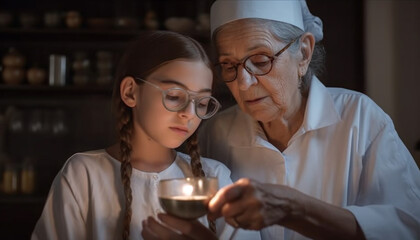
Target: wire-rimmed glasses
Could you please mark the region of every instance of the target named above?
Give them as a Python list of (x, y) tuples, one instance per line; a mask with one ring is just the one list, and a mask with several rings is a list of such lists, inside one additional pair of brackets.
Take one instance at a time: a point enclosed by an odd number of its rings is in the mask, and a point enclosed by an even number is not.
[(273, 56), (268, 56), (265, 54), (257, 54), (251, 55), (246, 58), (241, 62), (238, 63), (222, 62), (215, 64), (216, 71), (221, 78), (225, 82), (230, 82), (235, 81), (237, 77), (238, 67), (241, 66), (250, 74), (254, 76), (260, 76), (268, 74), (271, 70), (273, 65), (273, 61), (278, 57), (294, 43), (298, 38), (296, 38), (290, 42), (278, 52)]
[(192, 97), (197, 94), (194, 92), (188, 91), (182, 88), (176, 87), (167, 89), (163, 89), (157, 85), (145, 80), (139, 78), (135, 78), (161, 91), (162, 95), (162, 104), (168, 111), (175, 112), (181, 111), (187, 107), (190, 101), (194, 103), (195, 113), (200, 119), (207, 119), (215, 115), (221, 106), (217, 99), (211, 96), (204, 96)]

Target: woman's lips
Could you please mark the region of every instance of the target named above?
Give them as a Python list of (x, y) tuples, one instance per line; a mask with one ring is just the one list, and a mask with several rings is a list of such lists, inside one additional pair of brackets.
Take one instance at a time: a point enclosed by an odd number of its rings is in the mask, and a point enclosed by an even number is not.
[(264, 98), (265, 100), (265, 97), (260, 97), (262, 98), (257, 98), (250, 100), (246, 100), (245, 103), (249, 105), (252, 105), (260, 103)]

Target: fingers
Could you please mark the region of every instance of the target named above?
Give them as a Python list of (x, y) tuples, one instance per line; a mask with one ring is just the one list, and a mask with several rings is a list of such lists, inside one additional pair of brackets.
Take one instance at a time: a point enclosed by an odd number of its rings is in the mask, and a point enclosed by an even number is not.
[(260, 209), (256, 211), (249, 210), (251, 211), (245, 211), (238, 215), (233, 218), (239, 226), (240, 228), (254, 230), (259, 230), (263, 228), (264, 226), (264, 218), (261, 212), (261, 209)]
[(208, 206), (209, 210), (209, 217), (212, 219), (216, 219), (216, 218), (221, 216), (222, 207), (226, 204), (237, 199), (241, 196), (243, 191), (243, 187), (242, 184), (237, 184), (241, 182), (239, 180), (235, 183), (227, 186), (219, 190), (216, 194), (210, 201)]
[(230, 225), (235, 228), (239, 228), (240, 226), (239, 222), (237, 221), (235, 217), (230, 217), (226, 218), (225, 216), (225, 222), (229, 224)]
[(213, 240), (218, 238), (207, 228), (203, 225), (197, 220), (185, 220), (181, 219), (165, 214), (158, 214), (159, 221), (160, 219), (164, 225), (161, 224), (151, 217), (144, 221), (143, 222), (143, 227), (142, 236), (146, 239), (175, 239), (173, 240), (182, 239), (188, 239)]
[(176, 218), (166, 214), (158, 214), (159, 219), (170, 227), (177, 229), (179, 231), (185, 236), (192, 239), (217, 239), (215, 235), (212, 233), (210, 229), (203, 225), (197, 220), (182, 220), (178, 218)]
[(246, 229), (254, 229), (257, 227), (253, 225), (260, 224), (262, 217), (262, 213), (261, 215), (262, 210), (261, 203), (254, 198), (248, 196), (232, 203), (227, 203), (222, 209), (222, 214), (225, 218), (225, 221), (229, 224), (234, 227), (240, 227)]
[[(143, 238), (147, 240), (164, 239), (169, 239), (170, 234), (166, 233), (165, 235), (166, 230), (165, 232), (164, 228), (164, 227), (159, 224), (156, 220), (151, 217), (147, 218), (149, 219), (143, 221), (142, 224), (142, 230), (141, 234)], [(158, 231), (160, 230), (164, 230), (164, 231)], [(159, 235), (157, 234), (158, 232), (159, 234)]]
[(257, 230), (263, 228), (264, 224), (264, 198), (260, 190), (259, 183), (249, 179), (241, 179), (233, 184), (221, 189), (209, 203), (210, 217), (218, 217), (222, 216), (225, 217), (225, 221), (232, 226), (247, 229)]
[(191, 221), (181, 219), (171, 216), (167, 214), (158, 214), (158, 218), (164, 223), (170, 227), (171, 227), (178, 230), (182, 233), (186, 233), (187, 234), (192, 232), (192, 226)]

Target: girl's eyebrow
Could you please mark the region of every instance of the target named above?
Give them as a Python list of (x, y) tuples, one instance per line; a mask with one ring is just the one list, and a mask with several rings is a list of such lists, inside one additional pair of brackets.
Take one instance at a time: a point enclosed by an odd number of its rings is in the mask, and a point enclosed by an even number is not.
[[(191, 90), (186, 86), (184, 84), (177, 81), (175, 80), (167, 79), (165, 80), (161, 80), (158, 82), (165, 84), (174, 84), (179, 86), (190, 91), (193, 91)], [(196, 92), (198, 93), (209, 92), (211, 93), (212, 91), (212, 89), (208, 88), (204, 89), (202, 89)], [(193, 92), (195, 92), (194, 90)]]

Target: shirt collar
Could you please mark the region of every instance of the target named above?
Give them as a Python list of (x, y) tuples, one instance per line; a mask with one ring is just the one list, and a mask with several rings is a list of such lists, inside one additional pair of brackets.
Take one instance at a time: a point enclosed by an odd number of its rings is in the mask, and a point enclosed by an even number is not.
[(305, 113), (304, 121), (302, 125), (305, 132), (307, 131), (319, 129), (336, 123), (341, 120), (340, 116), (337, 111), (333, 100), (331, 95), (326, 87), (320, 82), (318, 78), (314, 76), (312, 79), (306, 108)]
[[(337, 111), (333, 100), (327, 88), (314, 76), (311, 82), (305, 113), (305, 116), (301, 127), (292, 138), (292, 139), (301, 135), (308, 131), (319, 129), (336, 123), (341, 120), (341, 119)], [(263, 130), (259, 124), (252, 117), (240, 110), (236, 104), (235, 115), (228, 137), (229, 145), (237, 147), (262, 146), (275, 149), (275, 147), (268, 143)]]

